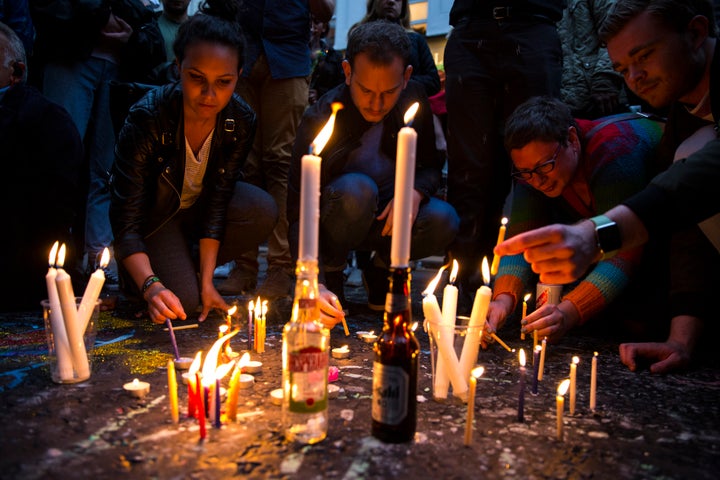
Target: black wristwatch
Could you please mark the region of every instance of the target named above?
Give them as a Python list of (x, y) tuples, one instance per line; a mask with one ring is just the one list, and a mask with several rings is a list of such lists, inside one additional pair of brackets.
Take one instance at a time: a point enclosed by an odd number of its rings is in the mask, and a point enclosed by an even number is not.
[(618, 225), (606, 216), (600, 215), (589, 219), (595, 224), (595, 238), (601, 255), (598, 261), (602, 261), (613, 257), (619, 250), (622, 244), (621, 236)]

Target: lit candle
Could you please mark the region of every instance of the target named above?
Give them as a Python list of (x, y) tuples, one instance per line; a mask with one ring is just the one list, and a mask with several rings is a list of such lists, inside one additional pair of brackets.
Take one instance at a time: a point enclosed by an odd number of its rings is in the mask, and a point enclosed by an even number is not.
[(545, 358), (546, 352), (547, 339), (548, 338), (544, 337), (541, 343), (540, 364), (538, 374), (538, 381), (542, 381), (544, 369)]
[(258, 353), (259, 345), (260, 333), (261, 335), (260, 329), (262, 306), (260, 297), (258, 296), (255, 303), (254, 318), (254, 327), (253, 350)]
[[(524, 296), (522, 307), (522, 316), (521, 320), (526, 318), (527, 313), (527, 303), (531, 296), (530, 292)], [(525, 334), (522, 329), (522, 324), (521, 326), (521, 333), (520, 338), (521, 340), (525, 340)]]
[[(501, 226), (500, 226), (497, 240), (496, 245), (498, 245), (504, 241), (506, 230), (506, 226), (508, 222), (507, 218), (503, 217), (501, 221)], [(491, 275), (493, 276), (497, 275), (500, 259), (500, 255), (494, 254), (492, 263), (490, 271)]]
[(197, 391), (197, 373), (200, 369), (202, 352), (198, 351), (187, 373), (188, 397), (188, 411), (187, 416), (190, 418), (198, 416)]
[[(448, 388), (452, 383), (454, 395), (463, 398), (467, 392), (467, 382), (461, 373), (460, 364), (453, 345), (452, 337), (447, 337), (442, 333), (443, 317), (434, 292), (436, 287), (440, 280), (445, 267), (443, 265), (423, 293), (422, 305), (426, 324), (430, 324), (430, 332), (438, 349), (438, 358), (435, 365), (433, 394), (436, 398), (447, 398)], [(454, 326), (452, 329), (454, 334)]]
[(331, 351), (332, 357), (338, 359), (345, 359), (349, 357), (349, 349), (348, 345), (344, 345), (341, 347), (333, 348)]
[(239, 388), (239, 382), (244, 366), (249, 363), (250, 355), (246, 352), (240, 359), (233, 372), (229, 385), (229, 389), (227, 397), (227, 401), (226, 416), (229, 422), (234, 422), (236, 419)]
[(232, 328), (232, 319), (233, 315), (237, 312), (237, 307), (238, 306), (234, 305), (227, 311), (226, 322), (228, 329)]
[(196, 386), (195, 393), (196, 399), (195, 401), (200, 434), (200, 439), (203, 440), (206, 438), (205, 411), (206, 410), (203, 392), (203, 387), (201, 375), (199, 371), (196, 374)]
[(513, 352), (514, 350), (510, 347), (503, 341), (500, 338), (500, 337), (496, 335), (498, 334), (492, 333), (489, 335), (498, 343), (509, 352)]
[(51, 249), (48, 261), (49, 267), (46, 276), (46, 283), (50, 308), (50, 323), (52, 328), (54, 345), (58, 364), (58, 370), (59, 376), (62, 381), (67, 381), (72, 380), (74, 376), (71, 353), (67, 335), (63, 320), (60, 302), (56, 283), (57, 271), (55, 266), (59, 242), (56, 241)]
[(105, 280), (104, 268), (109, 264), (110, 257), (109, 250), (106, 246), (103, 250), (99, 267), (90, 277), (79, 306), (77, 316), (81, 331), (84, 332), (95, 308)]
[(70, 276), (62, 267), (64, 263), (65, 255), (65, 246), (63, 243), (59, 250), (57, 262), (58, 267), (57, 271), (56, 282), (65, 328), (67, 334), (72, 361), (73, 366), (78, 379), (83, 380), (90, 377), (90, 369), (87, 354), (84, 343), (84, 335), (78, 320), (76, 301)]
[(538, 330), (536, 329), (534, 330), (533, 331), (533, 348), (537, 347), (539, 339), (538, 332)]
[(575, 356), (572, 358), (572, 362), (570, 366), (570, 396), (569, 411), (570, 415), (574, 415), (575, 411), (576, 397), (576, 380), (577, 366), (579, 362), (579, 357)]
[(563, 420), (564, 400), (564, 396), (568, 389), (570, 383), (570, 379), (564, 379), (559, 385), (557, 391), (556, 401), (557, 421), (557, 439), (561, 441), (563, 440)]
[(594, 354), (591, 363), (591, 370), (590, 393), (590, 410), (595, 412), (596, 406), (596, 398), (597, 376), (597, 366), (598, 352), (594, 352)]
[(525, 363), (526, 365), (526, 359), (524, 349), (520, 348), (518, 356), (519, 356), (520, 371), (519, 388), (518, 413), (518, 422), (524, 422), (524, 400), (525, 394), (526, 372)]
[(484, 367), (477, 367), (472, 370), (469, 380), (469, 390), (466, 425), (465, 428), (464, 445), (467, 446), (471, 445), (472, 441), (472, 425), (474, 417), (474, 405), (476, 392), (477, 380), (484, 372)]
[(175, 360), (179, 361), (180, 357), (176, 339), (172, 322), (170, 318), (166, 318), (166, 325), (170, 336), (171, 342), (175, 356)]
[(173, 423), (178, 424), (179, 420), (178, 394), (177, 389), (177, 380), (175, 366), (173, 360), (169, 360), (167, 365), (168, 375), (168, 390), (171, 416)]
[(268, 300), (263, 300), (261, 306), (261, 318), (260, 340), (259, 344), (258, 353), (264, 353), (265, 346), (266, 332), (266, 321), (268, 309)]
[(149, 392), (150, 388), (150, 384), (135, 378), (132, 382), (124, 383), (123, 388), (131, 395), (139, 399), (143, 399)]
[(410, 126), (419, 107), (417, 102), (409, 107), (404, 116), (405, 127), (401, 128), (398, 134), (393, 210), (393, 224), (391, 240), (391, 267), (403, 268), (409, 265), (412, 219), (412, 197), (414, 186), (417, 134), (415, 130)]
[(461, 371), (463, 378), (467, 378), (473, 365), (476, 363), (488, 309), (492, 296), (492, 291), (489, 286), (490, 280), (490, 276), (487, 258), (484, 257), (482, 263), (482, 273), (484, 285), (477, 289), (468, 327), (468, 331), (464, 341), (460, 362)]
[(253, 335), (254, 327), (254, 303), (251, 299), (248, 305), (248, 341), (250, 345), (254, 345), (254, 339)]
[(538, 383), (539, 363), (540, 365), (539, 358), (542, 347), (538, 344), (533, 351), (533, 381), (531, 389), (531, 393), (534, 395), (538, 395)]
[(215, 428), (221, 428), (221, 381), (233, 366), (233, 363), (226, 363), (217, 367), (215, 371), (214, 393), (213, 398), (213, 408), (211, 411), (211, 419)]
[(310, 146), (310, 154), (303, 156), (301, 160), (301, 187), (299, 229), (299, 251), (298, 261), (315, 261), (318, 257), (319, 213), (321, 159), (319, 155), (332, 135), (337, 111), (343, 107), (341, 103), (333, 103), (330, 117)]
[(378, 337), (374, 332), (375, 331), (369, 331), (371, 332), (367, 332), (361, 336), (361, 340), (362, 338), (366, 343), (370, 344), (375, 343)]

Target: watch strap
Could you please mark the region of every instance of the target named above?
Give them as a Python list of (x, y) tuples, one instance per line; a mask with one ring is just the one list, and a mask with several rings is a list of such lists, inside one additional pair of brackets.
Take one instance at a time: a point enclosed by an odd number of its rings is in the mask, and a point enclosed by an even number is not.
[(619, 250), (622, 243), (619, 229), (616, 223), (603, 214), (590, 219), (595, 226), (595, 237), (600, 253), (599, 262), (613, 257)]

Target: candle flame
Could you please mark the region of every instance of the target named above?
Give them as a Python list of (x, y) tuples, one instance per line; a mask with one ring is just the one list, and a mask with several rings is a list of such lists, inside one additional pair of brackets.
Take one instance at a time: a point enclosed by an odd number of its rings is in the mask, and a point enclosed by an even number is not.
[(532, 295), (531, 293), (527, 293), (524, 297), (524, 302), (528, 302), (530, 299)]
[(48, 265), (52, 268), (55, 264), (59, 246), (59, 241), (56, 241), (53, 245), (50, 251), (48, 259)]
[(347, 345), (342, 345), (344, 346), (335, 349), (337, 353), (338, 352), (343, 353), (349, 352), (349, 346)]
[(408, 109), (405, 113), (404, 116), (404, 124), (409, 127), (412, 123), (417, 112), (419, 108), (419, 103), (415, 101)]
[(216, 368), (215, 373), (215, 380), (222, 380), (232, 368), (234, 366), (234, 362), (229, 362), (231, 363), (226, 363), (221, 365)]
[(540, 351), (542, 350), (542, 346), (540, 345), (536, 345), (535, 347), (535, 351), (541, 352)]
[(410, 326), (411, 331), (415, 332), (418, 326), (418, 322), (416, 321)]
[(504, 216), (501, 220), (501, 224), (504, 226), (506, 226), (508, 223), (508, 219), (505, 217)]
[(250, 360), (250, 354), (246, 351), (241, 357), (238, 363), (238, 367), (241, 368), (249, 364)]
[(254, 313), (256, 317), (260, 317), (261, 313), (261, 300), (259, 296), (258, 296), (255, 303)]
[(343, 108), (343, 103), (335, 102), (331, 104), (332, 112), (330, 117), (325, 125), (321, 130), (314, 140), (311, 145), (311, 151), (313, 155), (319, 155), (332, 135), (337, 112), (338, 111)]
[(64, 243), (60, 246), (57, 256), (56, 264), (58, 268), (62, 268), (64, 266), (64, 262), (66, 253), (66, 247)]
[(526, 365), (526, 357), (524, 349), (521, 348), (518, 355), (519, 359), (520, 366), (523, 367)]
[(263, 300), (261, 306), (261, 313), (264, 318), (268, 311), (268, 300)]
[(451, 272), (450, 275), (449, 279), (450, 283), (454, 283), (456, 280), (459, 268), (459, 264), (456, 259), (453, 259)]
[(236, 305), (227, 310), (227, 314), (228, 316), (232, 316), (236, 313), (237, 309), (237, 307)]
[(136, 378), (132, 381), (133, 387), (135, 387), (139, 386), (139, 380), (140, 379)]
[(482, 273), (483, 281), (485, 285), (489, 285), (490, 281), (490, 270), (488, 262), (486, 255), (483, 259), (481, 269)]
[(442, 274), (446, 267), (444, 264), (439, 270), (435, 277), (433, 279), (428, 285), (426, 289), (421, 293), (424, 295), (430, 295), (434, 294), (435, 289), (440, 281)]
[(99, 266), (103, 269), (107, 267), (109, 263), (110, 259), (110, 254), (109, 250), (106, 246), (103, 250)]
[(200, 369), (201, 363), (202, 351), (198, 351), (194, 359), (189, 368), (188, 373), (191, 377), (194, 377), (195, 373)]
[(570, 383), (570, 379), (564, 379), (559, 385), (557, 390), (557, 394), (560, 396), (564, 396), (566, 393), (569, 387)]
[(248, 310), (251, 314), (254, 310), (254, 303), (251, 299), (248, 305)]
[(223, 344), (239, 332), (238, 329), (219, 338), (213, 345), (206, 356), (202, 369), (203, 383), (206, 385), (214, 380), (213, 377), (217, 366), (218, 358), (222, 348)]
[(219, 332), (224, 335), (227, 331), (229, 327), (227, 326), (229, 325), (223, 324), (225, 325), (221, 325), (217, 328), (219, 328)]
[(475, 368), (471, 371), (471, 375), (476, 379), (483, 375), (484, 371), (484, 367), (480, 366)]
[(578, 365), (580, 360), (578, 356), (573, 356), (572, 361), (572, 363), (577, 365), (577, 363)]

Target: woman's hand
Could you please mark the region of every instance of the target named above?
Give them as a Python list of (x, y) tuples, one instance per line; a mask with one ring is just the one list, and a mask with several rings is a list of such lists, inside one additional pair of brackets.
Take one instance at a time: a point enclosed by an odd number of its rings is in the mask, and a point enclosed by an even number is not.
[(326, 288), (323, 284), (319, 284), (319, 304), (322, 322), (327, 328), (331, 329), (336, 325), (345, 320), (345, 314), (337, 296), (332, 292)]
[(148, 312), (151, 319), (154, 323), (163, 324), (168, 318), (172, 320), (178, 319), (182, 320), (186, 320), (186, 315), (179, 299), (172, 291), (163, 286), (161, 282), (154, 282), (143, 295), (148, 304)]
[(202, 310), (198, 318), (198, 322), (203, 322), (207, 317), (212, 309), (215, 308), (223, 310), (223, 314), (224, 316), (230, 307), (212, 284), (202, 289), (201, 294)]
[(492, 340), (489, 334), (494, 333), (504, 325), (506, 319), (512, 311), (513, 307), (513, 296), (506, 294), (501, 294), (496, 297), (496, 299), (490, 302), (488, 309), (487, 317), (484, 328), (485, 334), (483, 335), (481, 344), (484, 350), (492, 341)]
[(579, 323), (579, 315), (573, 304), (567, 301), (563, 301), (558, 305), (546, 304), (528, 315), (521, 322), (521, 332), (527, 334), (531, 334), (537, 329), (539, 338), (547, 337), (549, 342), (555, 342), (558, 340)]

